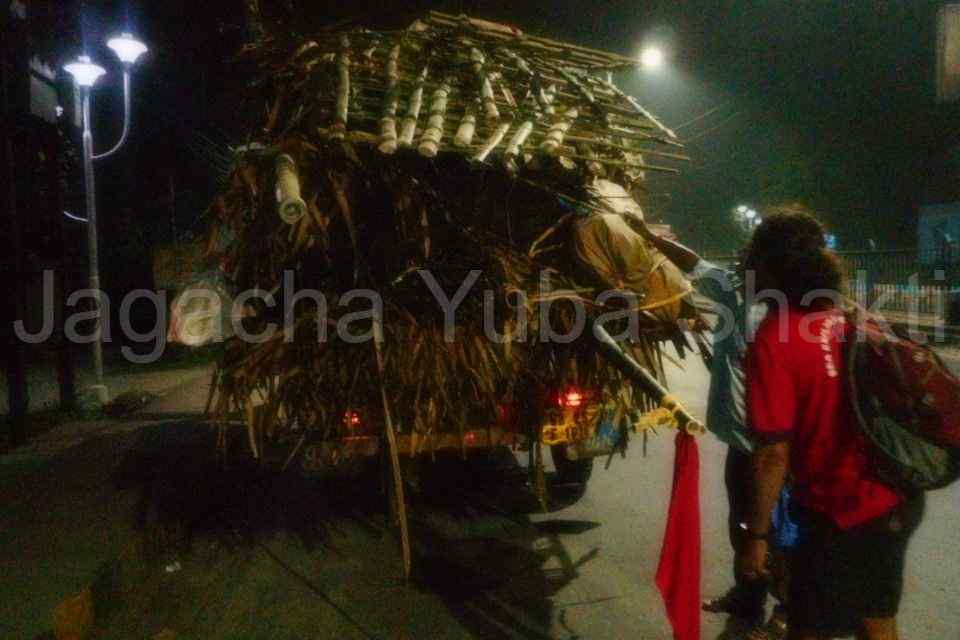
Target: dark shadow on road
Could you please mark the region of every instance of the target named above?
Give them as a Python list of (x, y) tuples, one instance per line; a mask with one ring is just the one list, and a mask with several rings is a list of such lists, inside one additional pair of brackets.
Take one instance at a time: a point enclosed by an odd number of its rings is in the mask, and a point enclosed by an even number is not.
[[(338, 484), (261, 466), (240, 453), (242, 434), (227, 434), (227, 452), (217, 449), (217, 430), (207, 423), (190, 420), (149, 425), (140, 430), (111, 476), (117, 490), (136, 492), (135, 507), (130, 515), (140, 539), (120, 552), (120, 559), (104, 566), (92, 585), (99, 612), (105, 612), (104, 625), (112, 624), (113, 637), (162, 626), (164, 620), (184, 615), (184, 609), (203, 608), (203, 602), (188, 603), (199, 596), (193, 583), (209, 580), (221, 572), (248, 571), (257, 555), (268, 558), (274, 569), (302, 585), (339, 615), (341, 624), (363, 637), (374, 638), (361, 622), (334, 600), (303, 566), (295, 566), (268, 546), (288, 535), (299, 542), (305, 558), (322, 547), (324, 552), (336, 552), (326, 544), (332, 531), (345, 521), (360, 525), (358, 529), (382, 533), (383, 500), (375, 482)], [(235, 585), (216, 585), (212, 598), (230, 602)], [(185, 577), (181, 585), (170, 587), (170, 580), (183, 569)]]
[[(283, 573), (307, 589), (339, 617), (341, 625), (364, 637), (381, 637), (374, 624), (332, 591), (322, 558), (340, 554), (339, 529), (346, 521), (353, 540), (342, 553), (363, 553), (364, 545), (390, 535), (380, 474), (376, 472), (347, 481), (307, 479), (297, 474), (271, 471), (245, 461), (243, 455), (216, 453), (217, 432), (206, 423), (191, 420), (150, 425), (141, 429), (112, 476), (118, 490), (134, 491), (137, 499), (131, 516), (142, 540), (132, 561), (128, 552), (100, 574), (98, 591), (103, 612), (121, 607), (108, 638), (163, 625), (165, 620), (183, 620), (186, 607), (225, 607), (240, 595), (251, 602), (249, 567)], [(570, 556), (561, 537), (594, 529), (596, 522), (554, 519), (535, 523), (530, 515), (540, 512), (540, 504), (530, 487), (529, 475), (509, 450), (464, 460), (456, 456), (421, 465), (416, 488), (409, 496), (414, 572), (411, 588), (430, 593), (456, 619), (467, 637), (551, 639), (554, 594), (578, 576), (579, 568), (597, 556), (597, 548), (580, 557)], [(582, 497), (584, 488), (565, 487), (552, 497), (553, 509)], [(384, 574), (396, 570), (396, 558), (379, 568)], [(297, 551), (284, 539), (291, 535), (305, 551)], [(213, 591), (196, 590), (203, 583), (214, 585)], [(571, 629), (564, 637), (578, 637)]]
[[(560, 538), (561, 534), (578, 533), (597, 527), (597, 522), (555, 520), (537, 523), (530, 520), (530, 514), (539, 512), (539, 502), (530, 487), (528, 473), (508, 450), (468, 459), (442, 459), (421, 468), (419, 493), (415, 499), (413, 520), (418, 556), (415, 563), (415, 584), (439, 595), (449, 609), (476, 638), (526, 638), (538, 640), (552, 637), (553, 608), (552, 595), (577, 577), (579, 567), (596, 557), (598, 550), (593, 550), (581, 558), (571, 558)], [(562, 495), (564, 503), (583, 492), (581, 488)]]
[(294, 535), (310, 550), (325, 539), (327, 526), (336, 519), (347, 517), (364, 523), (375, 510), (382, 509), (382, 501), (376, 487), (368, 483), (349, 483), (333, 486), (327, 482), (258, 465), (241, 453), (241, 433), (229, 434), (227, 452), (217, 451), (217, 429), (204, 422), (183, 421), (155, 424), (143, 428), (113, 474), (116, 489), (137, 491), (138, 496), (134, 522), (138, 530), (152, 529), (181, 552), (188, 552), (194, 539), (199, 536), (212, 537), (227, 543), (249, 543), (284, 532)]

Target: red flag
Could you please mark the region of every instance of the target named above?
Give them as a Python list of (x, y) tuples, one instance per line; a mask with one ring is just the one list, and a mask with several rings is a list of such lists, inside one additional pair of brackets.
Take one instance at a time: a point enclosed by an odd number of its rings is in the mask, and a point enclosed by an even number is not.
[(666, 529), (659, 564), (656, 575), (656, 583), (664, 599), (667, 614), (673, 628), (675, 640), (701, 640), (700, 613), (701, 541), (699, 490), (699, 462), (698, 447), (694, 437), (683, 432), (677, 434), (673, 485)]

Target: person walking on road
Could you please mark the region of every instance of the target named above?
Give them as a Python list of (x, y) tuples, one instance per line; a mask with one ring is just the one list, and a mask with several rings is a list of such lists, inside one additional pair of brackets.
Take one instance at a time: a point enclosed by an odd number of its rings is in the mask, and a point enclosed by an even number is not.
[[(706, 417), (706, 427), (728, 447), (725, 465), (725, 482), (729, 507), (728, 526), (729, 541), (735, 553), (746, 542), (743, 528), (752, 500), (751, 437), (745, 425), (745, 387), (744, 360), (749, 340), (766, 311), (762, 305), (747, 305), (744, 300), (741, 280), (736, 272), (722, 268), (704, 259), (685, 246), (655, 234), (645, 225), (638, 225), (638, 229), (645, 239), (693, 280), (698, 291), (712, 302), (718, 315), (718, 321), (713, 333), (713, 356)], [(732, 614), (755, 626), (764, 620), (768, 580), (756, 577), (749, 578), (734, 570), (735, 585), (723, 596), (705, 601), (702, 606), (707, 612)], [(782, 610), (772, 627), (782, 629)]]
[(843, 383), (845, 371), (841, 344), (849, 332), (837, 301), (843, 278), (836, 256), (825, 248), (823, 227), (808, 213), (793, 211), (767, 215), (755, 232), (747, 251), (747, 266), (770, 309), (747, 352), (747, 417), (756, 445), (753, 454), (753, 499), (747, 522), (747, 541), (736, 558), (739, 572), (749, 579), (766, 576), (771, 513), (789, 471), (793, 479), (793, 510), (801, 532), (791, 560), (788, 619), (790, 640), (817, 640), (856, 633), (864, 640), (897, 640), (896, 616), (903, 587), (904, 559), (908, 541), (921, 520), (924, 498), (907, 496), (882, 481), (870, 466), (866, 446)]

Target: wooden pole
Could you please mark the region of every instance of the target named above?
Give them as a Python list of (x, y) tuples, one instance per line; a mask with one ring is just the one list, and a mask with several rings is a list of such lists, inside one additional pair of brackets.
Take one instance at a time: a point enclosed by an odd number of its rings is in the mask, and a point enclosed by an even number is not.
[(667, 390), (660, 381), (621, 348), (600, 324), (595, 322), (593, 326), (593, 334), (600, 353), (624, 375), (640, 388), (642, 392), (651, 397), (659, 404), (668, 408), (673, 412), (680, 429), (692, 434), (698, 434), (704, 431), (702, 423), (686, 411)]
[(532, 131), (534, 125), (533, 120), (525, 120), (513, 135), (510, 140), (505, 150), (505, 154), (508, 158), (518, 156), (524, 143)]
[(307, 206), (301, 196), (300, 185), (296, 164), (292, 157), (286, 154), (280, 154), (275, 161), (276, 183), (276, 195), (278, 207), (278, 214), (283, 221), (291, 225), (302, 219), (307, 212)]
[(550, 155), (554, 155), (558, 151), (574, 121), (579, 115), (577, 107), (572, 107), (564, 113), (562, 118), (553, 124), (541, 145), (541, 151)]
[(477, 74), (481, 89), (480, 92), (486, 120), (489, 122), (499, 120), (500, 116), (494, 96), (491, 82), (484, 70), (485, 57), (480, 50), (475, 48), (471, 50), (471, 59), (475, 73)]
[(330, 130), (330, 137), (334, 139), (342, 139), (345, 135), (349, 113), (350, 91), (350, 42), (346, 35), (342, 35), (340, 42), (340, 48), (336, 58), (338, 73), (338, 83), (335, 116), (333, 124)]
[(400, 146), (408, 147), (412, 145), (420, 110), (422, 105), (422, 99), (424, 86), (428, 73), (428, 67), (424, 66), (416, 81), (409, 103), (407, 114), (403, 120), (399, 140)]
[(435, 91), (432, 98), (429, 117), (427, 126), (421, 138), (419, 149), (420, 154), (427, 157), (432, 157), (436, 156), (443, 136), (444, 124), (449, 94), (451, 89), (450, 80), (446, 78)]
[(401, 45), (397, 44), (391, 50), (386, 68), (387, 84), (380, 124), (380, 136), (378, 148), (380, 152), (388, 155), (396, 152), (398, 144), (398, 138), (396, 124), (396, 116), (399, 94), (399, 82), (398, 63)]
[(488, 139), (479, 152), (475, 155), (474, 160), (480, 162), (484, 162), (490, 153), (500, 144), (510, 127), (510, 122), (506, 121), (500, 123)]
[(412, 567), (411, 550), (403, 480), (399, 462), (397, 439), (392, 419), (390, 404), (385, 385), (385, 365), (381, 345), (383, 339), (382, 318), (375, 317), (373, 322), (374, 332), (374, 346), (378, 371), (381, 400), (384, 413), (384, 424), (388, 442), (397, 512), (400, 528), (404, 580), (410, 578)]
[(476, 129), (476, 120), (478, 100), (470, 100), (465, 107), (465, 112), (454, 139), (454, 146), (463, 148), (471, 145)]

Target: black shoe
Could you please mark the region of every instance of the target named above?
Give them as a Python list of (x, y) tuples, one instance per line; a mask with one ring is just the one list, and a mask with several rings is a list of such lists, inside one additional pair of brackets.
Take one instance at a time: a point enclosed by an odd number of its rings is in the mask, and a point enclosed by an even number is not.
[(702, 609), (707, 612), (712, 613), (725, 613), (742, 619), (753, 624), (759, 624), (763, 622), (765, 618), (765, 612), (763, 606), (748, 606), (744, 604), (742, 597), (738, 592), (736, 588), (731, 588), (724, 596), (712, 599), (704, 600), (702, 604)]

